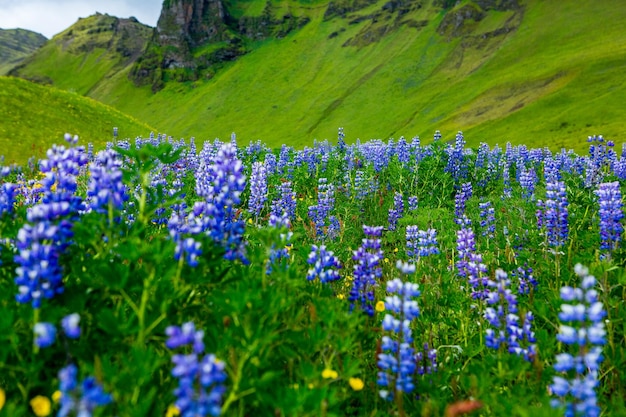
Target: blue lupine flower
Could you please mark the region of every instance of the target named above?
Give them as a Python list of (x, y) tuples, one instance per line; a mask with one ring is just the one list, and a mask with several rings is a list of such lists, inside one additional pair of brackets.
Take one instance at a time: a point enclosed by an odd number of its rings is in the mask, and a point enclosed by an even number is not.
[(444, 171), (450, 173), (457, 184), (462, 180), (466, 178), (468, 173), (468, 160), (466, 157), (465, 140), (462, 132), (460, 130), (456, 136), (454, 146), (450, 145), (445, 149), (448, 156), (447, 164)]
[(418, 208), (418, 197), (416, 196), (410, 196), (408, 199), (408, 210), (412, 212), (417, 210)]
[(60, 404), (60, 409), (57, 415), (59, 417), (66, 417), (70, 415), (75, 415), (81, 417), (91, 417), (95, 409), (100, 406), (104, 406), (112, 402), (112, 396), (106, 393), (102, 387), (93, 376), (86, 377), (80, 386), (77, 381), (78, 370), (75, 364), (71, 364), (66, 367), (61, 369), (58, 374), (60, 383), (59, 389), (61, 393)]
[(173, 354), (172, 359), (173, 364), (172, 375), (179, 380), (178, 387), (173, 391), (176, 398), (175, 404), (182, 416), (218, 416), (221, 412), (222, 395), (226, 392), (223, 384), (227, 377), (224, 363), (216, 358), (214, 354), (204, 354), (203, 331), (196, 331), (193, 322), (188, 322), (181, 327), (175, 326), (170, 326), (166, 329), (166, 333), (169, 337), (166, 346), (171, 349), (180, 348), (189, 345), (193, 345), (193, 354)]
[(490, 326), (486, 329), (486, 336), (485, 343), (488, 348), (498, 349), (504, 346), (509, 353), (523, 356), (527, 361), (531, 361), (536, 355), (535, 335), (532, 329), (532, 322), (534, 318), (531, 311), (526, 313), (522, 325), (518, 316), (517, 299), (510, 289), (510, 281), (506, 273), (499, 268), (496, 272), (496, 281), (489, 281), (488, 285), (491, 289), (486, 298), (488, 306), (485, 310), (484, 317)]
[[(412, 331), (410, 327), (412, 321), (416, 319), (420, 313), (416, 299), (420, 294), (417, 284), (409, 282), (403, 282), (399, 277), (387, 282), (387, 292), (391, 294), (385, 298), (385, 309), (390, 312), (385, 315), (382, 324), (385, 334), (382, 339), (381, 352), (378, 356), (378, 364), (379, 370), (377, 383), (382, 389), (378, 392), (382, 398), (391, 401), (400, 393), (404, 392), (409, 393), (414, 389), (413, 376), (416, 372), (417, 366), (413, 346)], [(398, 261), (397, 266), (402, 274), (409, 275), (415, 273), (415, 265), (408, 264)]]
[(518, 294), (528, 294), (532, 290), (536, 289), (538, 283), (533, 274), (533, 269), (526, 264), (525, 263), (524, 267), (521, 266), (517, 268), (518, 269), (510, 274), (518, 278)]
[(595, 390), (599, 383), (598, 376), (600, 365), (603, 359), (601, 346), (606, 343), (606, 333), (603, 320), (606, 315), (603, 305), (599, 300), (595, 279), (583, 265), (577, 264), (574, 271), (581, 281), (580, 288), (566, 287), (561, 288), (561, 299), (567, 303), (571, 302), (576, 304), (562, 304), (559, 316), (561, 323), (557, 340), (564, 344), (567, 351), (556, 355), (555, 370), (561, 374), (553, 377), (553, 382), (550, 386), (552, 394), (559, 398), (552, 400), (552, 407), (565, 407), (565, 415), (572, 416), (598, 416), (601, 410), (597, 403), (597, 398)]
[(119, 210), (123, 208), (123, 203), (129, 199), (126, 187), (123, 183), (122, 178), (122, 161), (118, 153), (113, 150), (104, 150), (97, 154), (94, 161), (89, 165), (90, 173), (90, 179), (87, 194), (89, 198), (89, 207), (93, 210), (100, 213), (107, 213), (112, 209)]
[[(76, 177), (80, 172), (80, 168), (87, 163), (87, 158), (82, 147), (66, 149), (61, 146), (54, 145), (47, 153), (47, 159), (40, 160), (40, 171), (46, 175), (40, 182), (42, 190), (41, 198), (37, 204), (27, 210), (27, 221), (18, 232), (16, 245), (19, 252), (14, 258), (17, 265), (15, 282), (18, 287), (17, 301), (21, 303), (31, 303), (34, 308), (39, 308), (43, 299), (49, 299), (63, 292), (62, 271), (58, 258), (68, 245), (73, 235), (72, 230), (73, 222), (85, 208), (82, 199), (75, 194), (77, 187)], [(70, 135), (70, 141), (74, 140)]]
[(480, 225), (482, 229), (482, 235), (490, 238), (494, 238), (495, 228), (495, 211), (490, 202), (486, 200), (486, 202), (479, 203), (480, 215), (481, 220)]
[(624, 217), (622, 206), (622, 199), (619, 182), (601, 183), (595, 193), (598, 197), (600, 224), (600, 236), (601, 240), (600, 249), (611, 252), (617, 248), (624, 230), (624, 228), (621, 222)]
[(282, 217), (284, 212), (291, 221), (295, 220), (296, 202), (296, 196), (293, 190), (291, 182), (287, 181), (288, 182), (282, 182), (279, 187), (279, 193), (280, 195), (278, 199), (274, 200), (272, 204), (271, 213), (277, 217)]
[(519, 182), (522, 189), (522, 197), (528, 201), (532, 201), (534, 198), (535, 187), (537, 183), (538, 179), (534, 169), (525, 169), (521, 172)]
[(33, 330), (36, 337), (34, 342), (36, 346), (40, 348), (44, 348), (48, 347), (52, 345), (56, 339), (56, 327), (50, 323), (43, 322), (41, 323), (35, 323)]
[(421, 257), (424, 257), (440, 253), (439, 252), (436, 233), (436, 229), (419, 230), (417, 226), (413, 225), (411, 226), (407, 226), (406, 233), (407, 257), (413, 263), (417, 263)]
[(424, 343), (422, 351), (418, 351), (415, 356), (417, 364), (417, 374), (419, 375), (432, 374), (438, 370), (437, 357), (437, 350), (429, 348), (429, 343)]
[(267, 199), (267, 172), (264, 163), (256, 162), (252, 166), (252, 170), (250, 180), (250, 185), (251, 187), (248, 207), (251, 213), (254, 217), (258, 217), (262, 210)]
[(334, 208), (335, 200), (334, 185), (328, 183), (326, 178), (320, 178), (318, 181), (318, 201), (317, 205), (311, 206), (310, 205), (308, 215), (315, 224), (316, 232), (316, 237), (323, 240), (327, 235), (327, 228), (329, 224), (329, 217), (330, 213)]
[(17, 185), (10, 183), (2, 183), (0, 186), (0, 217), (5, 213), (11, 214), (14, 210), (14, 206), (15, 198), (17, 194)]
[(471, 183), (468, 182), (463, 184), (460, 190), (456, 193), (455, 198), (455, 222), (460, 225), (466, 223), (462, 220), (465, 214), (467, 200), (472, 196), (473, 192)]
[(363, 229), (366, 236), (361, 246), (354, 253), (353, 260), (356, 261), (354, 268), (354, 281), (348, 298), (351, 302), (350, 311), (353, 311), (357, 301), (361, 309), (370, 316), (374, 316), (374, 309), (373, 305), (374, 297), (374, 287), (378, 285), (378, 281), (382, 276), (382, 269), (380, 265), (382, 260), (383, 254), (381, 247), (381, 242), (382, 226), (378, 227), (373, 227), (364, 225)]
[[(542, 205), (544, 209), (541, 217), (549, 246), (560, 247), (564, 245), (567, 240), (569, 234), (568, 217), (568, 203), (565, 184), (561, 181), (551, 181), (546, 184), (546, 198)], [(540, 203), (538, 200), (538, 208)]]
[(313, 267), (308, 269), (307, 278), (309, 280), (319, 279), (321, 283), (325, 283), (337, 280), (341, 278), (338, 271), (342, 267), (337, 257), (335, 257), (333, 251), (327, 251), (325, 245), (318, 246), (312, 244), (312, 248), (307, 260), (307, 263)]
[(66, 336), (71, 339), (75, 339), (80, 338), (81, 330), (79, 326), (80, 319), (80, 315), (77, 313), (72, 313), (61, 320), (61, 325)]
[(404, 206), (403, 197), (402, 193), (396, 192), (394, 195), (394, 201), (393, 208), (389, 210), (388, 223), (389, 221), (389, 230), (396, 230), (398, 220), (403, 216), (404, 212)]
[(291, 238), (294, 234), (290, 231), (291, 223), (286, 213), (283, 213), (281, 217), (271, 214), (268, 224), (271, 227), (284, 230), (284, 232), (279, 235), (280, 240), (278, 244), (279, 248), (277, 248), (277, 244), (273, 242), (270, 252), (269, 260), (266, 265), (266, 273), (267, 275), (271, 274), (273, 267), (283, 260), (289, 259), (289, 251), (292, 247)]

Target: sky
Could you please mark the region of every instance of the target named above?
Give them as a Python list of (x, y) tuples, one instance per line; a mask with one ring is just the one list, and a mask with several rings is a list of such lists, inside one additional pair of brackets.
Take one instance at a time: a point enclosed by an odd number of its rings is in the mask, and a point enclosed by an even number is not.
[(99, 12), (122, 18), (136, 17), (140, 22), (155, 27), (161, 10), (162, 0), (0, 0), (0, 28), (5, 29), (21, 28), (31, 30), (40, 33), (49, 38), (71, 26), (81, 17), (86, 17)]

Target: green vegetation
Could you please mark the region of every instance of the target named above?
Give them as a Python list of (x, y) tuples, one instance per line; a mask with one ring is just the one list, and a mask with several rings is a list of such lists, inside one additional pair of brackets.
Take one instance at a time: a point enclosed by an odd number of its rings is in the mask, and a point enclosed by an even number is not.
[(47, 40), (44, 36), (38, 33), (22, 29), (0, 29), (0, 75), (4, 75), (23, 60), (44, 44)]
[(15, 163), (24, 163), (29, 156), (43, 157), (50, 144), (63, 142), (63, 134), (68, 133), (79, 135), (85, 143), (92, 142), (95, 147), (103, 147), (112, 137), (112, 127), (118, 127), (120, 135), (127, 137), (145, 136), (155, 129), (92, 99), (53, 88), (41, 86), (28, 81), (10, 77), (0, 77), (0, 106), (3, 116), (0, 125), (0, 155), (4, 155), (6, 164)]
[[(333, 2), (331, 14), (328, 2), (252, 1), (224, 3), (236, 19), (259, 17), (270, 3), (273, 20), (288, 14), (311, 21), (281, 38), (246, 42), (247, 53), (190, 82), (176, 82), (186, 75), (171, 73), (164, 85), (135, 87), (128, 79), (128, 67), (103, 77), (108, 64), (95, 49), (89, 56), (74, 55), (60, 48), (49, 58), (37, 58), (38, 66), (24, 68), (32, 75), (45, 74), (53, 80), (54, 85), (82, 93), (113, 106), (176, 137), (226, 138), (234, 131), (243, 142), (260, 139), (274, 147), (284, 143), (301, 147), (316, 139), (333, 138), (338, 127), (344, 126), (348, 141), (418, 135), (429, 142), (435, 129), (441, 130), (446, 140), (453, 138), (456, 131), (463, 130), (470, 146), (481, 142), (525, 144), (536, 147), (571, 148), (580, 151), (583, 138), (597, 133), (621, 143), (626, 133), (626, 126), (621, 119), (626, 87), (622, 75), (626, 67), (626, 33), (622, 27), (626, 17), (626, 8), (612, 1), (524, 1), (519, 9), (482, 11), (482, 19), (465, 19), (460, 28), (439, 29), (443, 20), (464, 8), (475, 8), (475, 3), (465, 2), (444, 11), (440, 2), (418, 4), (397, 2), (399, 10), (388, 6), (388, 2)], [(51, 73), (60, 61), (68, 64), (62, 75)]]

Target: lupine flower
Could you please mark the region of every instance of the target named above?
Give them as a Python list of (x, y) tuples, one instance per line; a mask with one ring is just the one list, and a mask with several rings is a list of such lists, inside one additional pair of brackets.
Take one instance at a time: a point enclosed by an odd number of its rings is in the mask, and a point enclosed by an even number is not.
[(14, 209), (15, 198), (17, 193), (17, 185), (10, 183), (4, 183), (0, 185), (0, 217), (5, 213), (11, 214)]
[[(378, 356), (378, 364), (379, 370), (377, 383), (382, 389), (378, 392), (382, 398), (390, 401), (403, 392), (410, 393), (414, 390), (413, 376), (416, 371), (416, 360), (412, 346), (413, 341), (412, 332), (410, 326), (412, 321), (416, 319), (420, 313), (416, 299), (420, 294), (417, 284), (402, 281), (399, 277), (387, 282), (387, 292), (391, 294), (386, 297), (385, 306), (387, 313), (383, 319), (382, 326), (385, 334), (382, 338), (382, 352)], [(405, 275), (414, 274), (415, 266), (397, 261), (397, 268)]]
[(221, 401), (226, 388), (223, 384), (227, 377), (224, 369), (226, 365), (212, 354), (204, 354), (203, 331), (196, 331), (193, 323), (189, 322), (180, 327), (170, 326), (166, 329), (166, 333), (169, 337), (165, 344), (169, 349), (183, 348), (189, 345), (193, 346), (193, 354), (174, 354), (171, 359), (174, 365), (172, 376), (179, 380), (179, 385), (173, 392), (176, 397), (175, 406), (179, 409), (182, 416), (218, 416), (221, 412)]
[[(559, 247), (564, 245), (568, 237), (569, 232), (568, 221), (568, 203), (565, 185), (563, 181), (549, 181), (546, 185), (546, 198), (542, 205), (544, 209), (541, 217), (549, 245), (555, 247)], [(538, 208), (540, 202), (538, 200)]]
[(438, 370), (437, 357), (437, 350), (430, 348), (428, 343), (424, 343), (423, 350), (416, 352), (417, 372), (418, 375), (432, 374)]
[(45, 348), (51, 346), (54, 342), (56, 338), (56, 328), (53, 324), (44, 322), (42, 323), (35, 323), (33, 330), (36, 337), (34, 342), (37, 347), (41, 348)]
[(490, 238), (494, 238), (495, 228), (495, 211), (490, 202), (486, 200), (486, 202), (479, 203), (480, 215), (481, 220), (480, 225), (482, 229), (482, 235)]
[(113, 150), (105, 150), (98, 153), (94, 161), (89, 165), (90, 175), (89, 185), (87, 193), (89, 200), (89, 207), (93, 210), (100, 213), (107, 213), (111, 209), (119, 210), (123, 208), (123, 204), (128, 198), (128, 194), (125, 186), (122, 181), (121, 159), (118, 153)]
[(392, 209), (389, 209), (389, 214), (388, 218), (389, 224), (389, 230), (395, 230), (397, 225), (398, 220), (403, 216), (404, 212), (404, 206), (403, 197), (402, 193), (396, 192), (394, 195), (394, 204)]
[(519, 282), (518, 287), (518, 294), (528, 294), (532, 288), (532, 290), (536, 289), (538, 284), (537, 280), (533, 277), (533, 269), (525, 264), (524, 267), (519, 267), (510, 275), (516, 276)]
[(80, 320), (80, 316), (78, 313), (74, 313), (67, 316), (62, 319), (61, 325), (66, 336), (71, 339), (76, 339), (80, 337), (81, 331), (79, 324)]
[(619, 182), (601, 183), (595, 193), (598, 197), (600, 224), (600, 236), (601, 240), (600, 249), (609, 251), (609, 253), (616, 249), (621, 239), (624, 229), (621, 222), (624, 217), (622, 206), (622, 199)]
[(536, 353), (535, 337), (532, 327), (533, 316), (531, 312), (527, 312), (521, 325), (517, 305), (517, 299), (510, 289), (510, 281), (506, 273), (499, 268), (496, 272), (495, 281), (488, 280), (490, 289), (486, 299), (488, 306), (485, 310), (484, 317), (490, 326), (486, 330), (486, 337), (485, 342), (487, 347), (494, 349), (506, 348), (509, 353), (518, 355), (529, 361), (535, 357)]
[(418, 200), (417, 196), (410, 196), (408, 199), (408, 207), (409, 211), (413, 212), (417, 210), (418, 208)]
[(419, 230), (418, 227), (413, 225), (414, 226), (407, 226), (406, 233), (407, 257), (413, 263), (417, 263), (421, 257), (424, 257), (440, 253), (438, 247), (437, 238), (435, 229)]
[(313, 280), (319, 278), (320, 282), (325, 283), (337, 280), (341, 278), (338, 271), (342, 267), (337, 257), (335, 257), (333, 251), (327, 251), (325, 245), (318, 246), (312, 244), (312, 248), (307, 260), (307, 263), (312, 266), (308, 271), (307, 276), (307, 280)]
[(468, 173), (468, 162), (465, 153), (465, 145), (466, 143), (462, 132), (460, 130), (456, 136), (454, 146), (448, 145), (446, 152), (448, 156), (447, 164), (444, 171), (450, 173), (457, 184), (462, 180), (466, 178)]
[(293, 191), (291, 182), (287, 181), (280, 184), (279, 189), (280, 197), (272, 202), (271, 214), (273, 214), (277, 217), (282, 217), (284, 212), (291, 221), (295, 220), (296, 200), (296, 196)]
[(473, 192), (472, 188), (472, 184), (468, 182), (463, 184), (460, 190), (456, 193), (455, 198), (455, 222), (458, 224), (463, 224), (463, 216), (465, 215), (466, 205), (467, 200), (471, 197)]
[(60, 390), (61, 394), (60, 401), (60, 409), (57, 415), (59, 417), (66, 417), (72, 415), (76, 415), (82, 417), (91, 417), (95, 409), (100, 406), (104, 406), (112, 402), (112, 396), (106, 393), (100, 384), (92, 376), (86, 377), (80, 386), (77, 381), (78, 369), (75, 364), (70, 364), (59, 371)]
[(266, 273), (267, 275), (271, 274), (273, 267), (283, 260), (285, 259), (289, 259), (289, 251), (292, 246), (291, 239), (293, 233), (290, 231), (291, 223), (286, 213), (282, 214), (281, 218), (271, 213), (268, 225), (274, 228), (286, 230), (286, 233), (281, 233), (279, 237), (280, 241), (277, 249), (277, 244), (273, 242), (270, 252), (270, 256), (266, 266)]
[(263, 163), (259, 162), (255, 162), (252, 166), (252, 170), (250, 180), (250, 184), (251, 188), (249, 202), (249, 210), (253, 216), (258, 217), (262, 210), (267, 199), (267, 172)]
[(309, 207), (309, 216), (315, 225), (316, 231), (316, 236), (320, 239), (327, 237), (326, 228), (328, 227), (329, 215), (334, 208), (335, 200), (334, 189), (334, 185), (328, 183), (326, 178), (320, 178), (318, 181), (318, 204)]
[(534, 169), (525, 169), (521, 172), (519, 182), (522, 189), (522, 197), (528, 201), (532, 201), (534, 198), (535, 187), (538, 179)]
[(382, 269), (380, 265), (383, 256), (380, 237), (382, 233), (382, 226), (378, 227), (373, 227), (364, 225), (363, 229), (366, 236), (358, 250), (354, 252), (353, 260), (356, 262), (354, 266), (354, 278), (353, 285), (348, 299), (351, 301), (350, 310), (353, 311), (357, 301), (361, 309), (370, 316), (374, 316), (374, 309), (373, 305), (374, 297), (374, 289), (382, 275)]
[(600, 365), (603, 359), (601, 346), (606, 343), (606, 333), (603, 320), (606, 314), (602, 302), (599, 301), (595, 277), (589, 274), (589, 270), (578, 263), (575, 267), (575, 272), (581, 282), (580, 289), (567, 286), (560, 288), (561, 298), (565, 303), (561, 305), (559, 316), (561, 323), (557, 338), (564, 346), (567, 352), (557, 354), (554, 368), (560, 374), (553, 377), (553, 382), (550, 386), (552, 394), (559, 398), (552, 400), (552, 407), (565, 407), (565, 416), (600, 416), (600, 408), (597, 404), (597, 399), (595, 389), (599, 384), (598, 377)]
[(15, 282), (18, 287), (17, 301), (21, 303), (31, 303), (34, 308), (39, 308), (43, 299), (49, 299), (63, 292), (62, 271), (59, 261), (59, 256), (64, 251), (73, 235), (72, 231), (73, 223), (79, 212), (84, 211), (82, 199), (75, 194), (77, 187), (76, 179), (81, 167), (88, 163), (83, 147), (66, 149), (55, 145), (47, 153), (47, 159), (40, 161), (40, 170), (45, 176), (41, 183), (42, 195), (38, 203), (27, 210), (28, 223), (24, 224), (18, 233), (16, 244), (19, 253), (14, 257), (17, 264)]

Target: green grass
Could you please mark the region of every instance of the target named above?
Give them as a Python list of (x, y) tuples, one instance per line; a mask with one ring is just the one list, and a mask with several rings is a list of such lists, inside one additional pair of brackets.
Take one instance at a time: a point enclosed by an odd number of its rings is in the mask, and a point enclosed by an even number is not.
[[(90, 96), (111, 105), (176, 137), (196, 137), (200, 139), (228, 138), (233, 131), (243, 143), (260, 138), (272, 147), (285, 143), (300, 147), (311, 144), (314, 139), (335, 139), (338, 126), (344, 127), (348, 141), (419, 135), (428, 142), (436, 129), (441, 130), (445, 139), (451, 139), (458, 130), (464, 131), (468, 144), (474, 146), (481, 142), (525, 144), (534, 147), (586, 149), (584, 141), (588, 135), (601, 134), (619, 143), (624, 141), (626, 126), (621, 117), (626, 88), (622, 75), (626, 67), (626, 33), (622, 28), (626, 15), (626, 6), (610, 1), (526, 1), (523, 13), (490, 11), (486, 19), (472, 25), (472, 32), (465, 38), (449, 39), (438, 34), (437, 28), (444, 16), (440, 9), (427, 4), (402, 16), (401, 21), (429, 21), (425, 27), (418, 28), (390, 23), (397, 17), (348, 24), (355, 17), (380, 11), (385, 0), (342, 19), (322, 20), (327, 3), (273, 2), (273, 7), (312, 19), (306, 26), (282, 39), (272, 39), (250, 45), (251, 52), (222, 67), (213, 78), (183, 84), (172, 82), (155, 95), (147, 88), (136, 88), (128, 80), (124, 68), (88, 90)], [(95, 76), (97, 65), (95, 61), (83, 68), (74, 66), (72, 75), (54, 75), (65, 80), (58, 86), (80, 92), (86, 91), (82, 78)], [(263, 2), (249, 1), (232, 5), (235, 16), (261, 14)], [(386, 26), (389, 32), (377, 42), (365, 45), (363, 34)], [(517, 30), (496, 37), (488, 34), (517, 22)], [(342, 46), (352, 38), (364, 47)], [(55, 62), (63, 61), (66, 54), (56, 56)]]
[(63, 144), (63, 134), (68, 133), (79, 135), (81, 144), (86, 145), (91, 142), (97, 147), (102, 147), (111, 140), (113, 127), (118, 127), (120, 135), (127, 137), (146, 136), (154, 129), (108, 106), (86, 97), (49, 87), (45, 87), (21, 79), (9, 77), (0, 77), (0, 106), (3, 116), (0, 125), (0, 154), (5, 156), (5, 164), (16, 163), (24, 163), (32, 155), (42, 157), (47, 149), (54, 143)]

